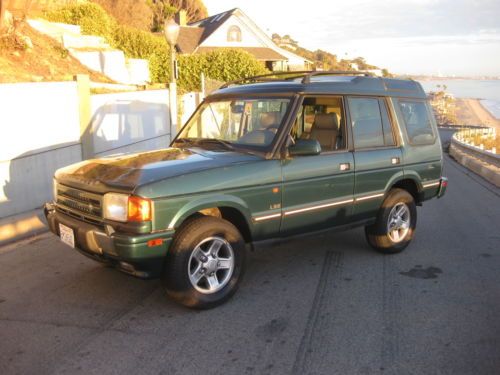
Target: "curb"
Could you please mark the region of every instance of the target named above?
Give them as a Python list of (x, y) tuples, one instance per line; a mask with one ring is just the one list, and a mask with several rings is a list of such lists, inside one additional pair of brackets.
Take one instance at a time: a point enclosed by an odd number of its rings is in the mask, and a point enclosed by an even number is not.
[(32, 211), (0, 219), (0, 246), (2, 246), (30, 237), (49, 231), (48, 229), (42, 209), (37, 209)]

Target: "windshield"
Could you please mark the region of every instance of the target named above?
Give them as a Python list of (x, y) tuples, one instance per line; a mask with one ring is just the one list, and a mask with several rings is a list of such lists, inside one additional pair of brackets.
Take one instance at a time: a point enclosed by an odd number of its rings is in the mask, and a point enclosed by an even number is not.
[(242, 98), (208, 102), (202, 105), (179, 135), (175, 142), (176, 146), (185, 143), (192, 143), (200, 145), (222, 146), (229, 149), (240, 147), (263, 150), (272, 144), (281, 123), (288, 108), (290, 99), (240, 99)]

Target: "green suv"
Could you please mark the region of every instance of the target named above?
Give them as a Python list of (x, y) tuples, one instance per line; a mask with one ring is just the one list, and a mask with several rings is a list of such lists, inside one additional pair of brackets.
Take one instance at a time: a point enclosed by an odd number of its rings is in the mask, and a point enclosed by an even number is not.
[(64, 242), (89, 257), (141, 278), (161, 277), (167, 295), (186, 306), (197, 308), (210, 308), (227, 300), (237, 289), (245, 269), (245, 250), (260, 241), (330, 229), (364, 226), (368, 243), (381, 253), (398, 253), (409, 244), (415, 232), (417, 217), (416, 205), (445, 193), (447, 181), (442, 175), (442, 152), (435, 120), (420, 83), (409, 80), (376, 78), (357, 72), (296, 72), (279, 75), (260, 76), (228, 84), (206, 98), (172, 142), (170, 148), (142, 153), (86, 161), (58, 170), (54, 179), (54, 202), (46, 205), (45, 212), (51, 230)]

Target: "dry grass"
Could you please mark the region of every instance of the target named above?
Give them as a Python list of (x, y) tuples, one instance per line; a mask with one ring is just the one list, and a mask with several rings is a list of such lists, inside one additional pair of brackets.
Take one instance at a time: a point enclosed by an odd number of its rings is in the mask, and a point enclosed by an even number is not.
[[(63, 48), (61, 44), (48, 37), (34, 30), (28, 25), (24, 23), (17, 24), (16, 32), (3, 37), (0, 41), (0, 83), (26, 82), (41, 81), (63, 81), (72, 80), (74, 75), (79, 74), (88, 74), (93, 81), (104, 82), (112, 82), (106, 77), (87, 68), (69, 54), (67, 50)], [(28, 37), (33, 45), (33, 48), (28, 48), (23, 37)]]
[(496, 153), (498, 154), (500, 150), (500, 137), (498, 136), (494, 137), (490, 137), (475, 135), (472, 139), (474, 145), (480, 147), (482, 144), (485, 150), (491, 150), (494, 148), (496, 149)]
[(485, 150), (490, 151), (494, 149), (496, 154), (500, 154), (500, 135), (496, 134), (467, 134), (467, 132), (463, 132), (463, 137), (465, 141), (472, 144), (477, 147), (481, 147)]

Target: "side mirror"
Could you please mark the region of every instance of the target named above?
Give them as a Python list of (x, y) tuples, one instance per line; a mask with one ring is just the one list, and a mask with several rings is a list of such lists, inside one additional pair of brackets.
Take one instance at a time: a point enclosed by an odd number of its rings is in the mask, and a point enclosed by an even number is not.
[(290, 156), (306, 156), (319, 155), (321, 152), (321, 147), (318, 141), (314, 139), (298, 139), (295, 144), (289, 146), (288, 150)]

